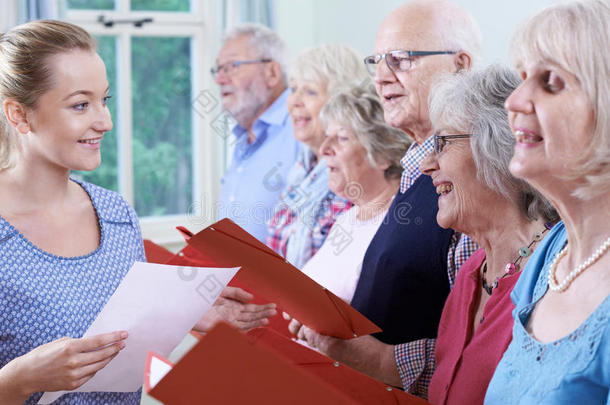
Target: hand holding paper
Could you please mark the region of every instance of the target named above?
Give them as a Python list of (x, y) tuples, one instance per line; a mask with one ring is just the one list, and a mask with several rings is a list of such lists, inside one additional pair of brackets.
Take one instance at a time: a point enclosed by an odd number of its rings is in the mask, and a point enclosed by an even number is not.
[[(129, 336), (126, 341), (126, 347), (91, 379), (75, 391), (84, 392), (101, 391), (122, 392), (130, 392), (137, 391), (141, 385), (147, 352), (152, 350), (165, 356), (169, 354), (215, 301), (239, 268), (204, 268), (171, 266), (136, 262), (86, 333), (85, 337), (116, 330), (128, 330)], [(49, 404), (65, 392), (47, 393), (41, 398), (40, 403)]]

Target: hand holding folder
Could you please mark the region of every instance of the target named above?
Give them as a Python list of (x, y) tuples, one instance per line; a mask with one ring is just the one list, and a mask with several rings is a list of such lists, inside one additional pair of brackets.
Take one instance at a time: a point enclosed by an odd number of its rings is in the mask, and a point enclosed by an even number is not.
[[(281, 309), (318, 332), (327, 335), (343, 338), (350, 338), (379, 332), (380, 329), (348, 304), (315, 282), (280, 256), (230, 220), (224, 219), (187, 238), (187, 246), (177, 255), (164, 258), (172, 264), (225, 267), (241, 267), (234, 281), (268, 301), (277, 303)], [(148, 243), (151, 254), (159, 254), (158, 248), (152, 249)]]
[(169, 405), (208, 403), (219, 404), (282, 404), (286, 403), (297, 404), (406, 404), (423, 405), (427, 402), (379, 382), (334, 361), (329, 358), (297, 344), (267, 328), (255, 329), (245, 335), (224, 324), (219, 324), (205, 336), (175, 365), (154, 353), (149, 353), (145, 374), (144, 388), (149, 395)]

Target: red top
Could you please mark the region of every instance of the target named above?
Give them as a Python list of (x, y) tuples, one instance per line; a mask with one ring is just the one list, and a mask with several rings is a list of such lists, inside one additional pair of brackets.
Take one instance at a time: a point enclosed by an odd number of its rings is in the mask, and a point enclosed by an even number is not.
[[(483, 291), (480, 275), (480, 268), (485, 258), (485, 250), (479, 249), (463, 264), (458, 273), (455, 285), (447, 300), (441, 317), (435, 351), (437, 367), (432, 378), (429, 389), (429, 400), (434, 404), (483, 404), (486, 391), (495, 369), (512, 338), (513, 319), (511, 313), (514, 306), (509, 296), (521, 272), (501, 279), (485, 306), (483, 314), (483, 321), (473, 334), (474, 319), (480, 295)], [(488, 280), (489, 285), (493, 280)]]

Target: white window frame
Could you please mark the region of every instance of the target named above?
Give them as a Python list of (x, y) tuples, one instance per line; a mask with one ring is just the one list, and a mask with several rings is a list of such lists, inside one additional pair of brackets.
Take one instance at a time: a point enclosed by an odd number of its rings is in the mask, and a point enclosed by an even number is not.
[[(129, 11), (129, 0), (115, 0), (116, 10), (66, 10), (65, 19), (82, 27), (94, 35), (118, 35), (117, 60), (120, 66), (117, 70), (117, 88), (114, 92), (119, 104), (118, 117), (113, 117), (119, 134), (118, 168), (119, 174), (119, 191), (133, 207), (134, 201), (134, 187), (132, 141), (133, 136), (132, 125), (133, 111), (131, 85), (131, 36), (192, 36), (191, 49), (191, 101), (195, 100), (205, 90), (216, 95), (218, 91), (209, 70), (215, 60), (220, 40), (220, 13), (215, 0), (191, 0), (191, 12), (179, 12)], [(195, 232), (214, 222), (216, 214), (215, 209), (221, 175), (224, 168), (224, 139), (211, 130), (212, 120), (221, 113), (218, 105), (213, 111), (206, 114), (192, 113), (193, 204), (187, 214), (155, 217), (145, 217), (140, 219), (143, 237), (175, 250), (183, 244), (183, 238), (174, 228), (180, 224)], [(139, 28), (129, 24), (117, 24), (107, 28), (97, 21), (101, 13), (108, 19), (134, 19), (152, 17), (154, 21)]]

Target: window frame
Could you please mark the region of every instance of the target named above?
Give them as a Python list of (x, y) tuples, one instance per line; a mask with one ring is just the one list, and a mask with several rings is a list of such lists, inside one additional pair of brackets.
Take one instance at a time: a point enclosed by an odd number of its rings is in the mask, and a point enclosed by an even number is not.
[[(221, 27), (217, 22), (222, 20), (215, 18), (220, 12), (214, 0), (191, 1), (191, 12), (147, 11), (129, 11), (129, 0), (115, 0), (116, 10), (66, 10), (64, 20), (79, 25), (93, 35), (117, 36), (117, 88), (112, 92), (118, 103), (118, 116), (113, 117), (118, 135), (118, 153), (119, 191), (133, 207), (134, 201), (134, 176), (132, 143), (133, 133), (132, 127), (133, 113), (131, 82), (131, 40), (133, 36), (191, 37), (191, 99), (193, 103), (204, 90), (216, 95), (219, 91), (209, 72), (219, 48)], [(219, 191), (220, 181), (225, 162), (224, 156), (225, 140), (211, 130), (212, 121), (221, 113), (219, 105), (207, 114), (200, 114), (192, 107), (192, 141), (193, 199), (191, 207), (185, 207), (186, 214), (176, 215), (141, 217), (140, 222), (144, 238), (174, 249), (180, 248), (184, 241), (174, 227), (181, 225), (188, 227), (191, 231), (196, 232), (213, 222), (216, 216), (215, 205)], [(96, 20), (102, 14), (108, 19), (135, 19), (152, 17), (154, 21), (135, 28), (132, 24), (118, 24), (108, 28)]]

